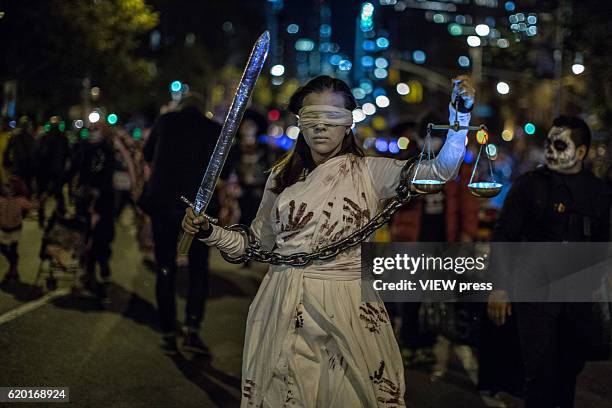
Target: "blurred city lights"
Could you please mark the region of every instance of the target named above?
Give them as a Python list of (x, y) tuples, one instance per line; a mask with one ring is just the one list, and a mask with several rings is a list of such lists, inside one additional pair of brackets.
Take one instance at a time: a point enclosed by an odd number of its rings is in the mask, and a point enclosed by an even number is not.
[(377, 106), (381, 108), (385, 108), (389, 106), (390, 102), (388, 97), (384, 95), (380, 95), (376, 97), (375, 101)]
[(375, 59), (375, 64), (377, 68), (387, 68), (389, 64), (387, 59), (383, 57), (379, 57)]
[(533, 36), (537, 35), (537, 26), (529, 26), (527, 30), (527, 35), (529, 36)]
[(386, 95), (385, 89), (381, 87), (376, 87), (373, 92), (373, 96), (376, 97), (380, 95)]
[(362, 107), (362, 111), (367, 115), (372, 115), (376, 112), (376, 108), (374, 104), (367, 102), (369, 103), (365, 103)]
[[(233, 23), (230, 21), (225, 21), (222, 25), (222, 30), (225, 32), (229, 33), (233, 31)], [(194, 37), (192, 38), (195, 39), (195, 37), (192, 33), (191, 35)], [(191, 41), (191, 45), (193, 44), (193, 40)], [(187, 38), (186, 39), (186, 43), (188, 43)]]
[(489, 35), (490, 31), (490, 27), (488, 25), (484, 24), (480, 24), (475, 27), (476, 34), (477, 34), (480, 36), (485, 36)]
[(399, 153), (400, 149), (398, 145), (397, 141), (393, 140), (388, 144), (388, 149), (390, 153), (396, 154)]
[(363, 121), (366, 117), (366, 115), (363, 111), (363, 110), (359, 108), (352, 110), (353, 121), (356, 123)]
[(440, 24), (445, 22), (446, 20), (443, 14), (437, 13), (433, 15), (433, 21), (436, 23)]
[(584, 60), (582, 53), (578, 52), (575, 55), (575, 57), (574, 62), (572, 66), (572, 72), (576, 75), (578, 75), (584, 72), (585, 68), (583, 64)]
[(374, 76), (379, 79), (383, 79), (387, 77), (388, 75), (388, 73), (386, 69), (380, 68), (378, 68), (374, 70)]
[(337, 65), (342, 61), (342, 57), (340, 56), (341, 55), (335, 54), (330, 57), (330, 63), (333, 65)]
[(372, 93), (373, 89), (372, 83), (370, 80), (366, 79), (367, 80), (362, 80), (360, 83), (360, 87), (363, 89), (366, 94), (368, 94)]
[(532, 123), (526, 123), (524, 127), (524, 131), (529, 135), (533, 135), (535, 133), (536, 129), (535, 125)]
[(385, 139), (379, 138), (377, 138), (375, 142), (375, 147), (377, 151), (382, 152), (386, 152), (388, 149), (388, 143)]
[(89, 135), (89, 130), (86, 128), (84, 128), (80, 130), (79, 134), (81, 138), (86, 139)]
[(458, 63), (460, 67), (466, 68), (470, 66), (470, 61), (468, 57), (466, 56), (460, 56), (458, 59)]
[(426, 60), (426, 53), (420, 50), (417, 50), (413, 52), (412, 57), (415, 63), (419, 64), (423, 64)]
[(516, 7), (514, 2), (512, 1), (508, 1), (504, 3), (505, 10), (510, 12), (514, 11)]
[(481, 129), (477, 131), (476, 136), (476, 140), (478, 144), (486, 144), (488, 141), (488, 133), (483, 129)]
[(181, 90), (182, 86), (182, 85), (181, 81), (176, 80), (172, 82), (170, 86), (170, 90), (173, 92), (178, 92)]
[(118, 116), (116, 114), (112, 113), (107, 116), (107, 122), (111, 125), (112, 125), (116, 124), (118, 120)]
[(527, 17), (527, 23), (531, 25), (533, 25), (537, 24), (537, 16), (532, 14)]
[(511, 130), (507, 129), (506, 129), (502, 131), (502, 139), (505, 141), (511, 141), (513, 138), (513, 133)]
[(382, 131), (386, 128), (387, 124), (387, 123), (384, 117), (378, 115), (373, 118), (371, 124), (374, 129), (378, 131)]
[(379, 48), (384, 49), (386, 49), (389, 45), (389, 41), (388, 39), (384, 37), (381, 37), (376, 40), (376, 44)]
[(509, 41), (506, 39), (505, 39), (502, 38), (497, 40), (497, 46), (501, 48), (508, 48), (509, 46)]
[(287, 128), (286, 133), (288, 137), (295, 140), (298, 137), (300, 130), (297, 126), (292, 125)]
[(283, 65), (279, 64), (278, 64), (276, 65), (275, 65), (271, 68), (270, 73), (274, 76), (281, 76), (283, 75), (285, 71), (285, 67)]
[(372, 30), (373, 26), (373, 19), (374, 7), (372, 3), (366, 2), (362, 4), (360, 16), (360, 29), (365, 32)]
[(342, 71), (349, 71), (352, 67), (352, 63), (348, 60), (344, 59), (346, 60), (341, 60), (338, 65), (338, 68)]
[(80, 129), (82, 128), (84, 124), (83, 120), (79, 119), (77, 120), (75, 120), (74, 123), (73, 122), (75, 128)]
[(331, 26), (328, 24), (322, 24), (319, 29), (320, 35), (323, 36), (329, 37), (331, 34), (331, 30), (332, 32)]
[(306, 52), (311, 51), (313, 50), (315, 45), (314, 41), (311, 40), (306, 38), (301, 38), (296, 41), (295, 45), (295, 49), (298, 51), (302, 51)]
[(498, 93), (504, 95), (508, 94), (510, 90), (509, 84), (505, 82), (501, 81), (497, 83), (496, 88)]
[(280, 114), (279, 110), (275, 109), (273, 109), (268, 112), (268, 119), (271, 121), (276, 121), (280, 119)]
[(467, 42), (470, 47), (477, 47), (481, 45), (481, 41), (480, 37), (472, 35), (467, 37)]
[(488, 144), (486, 148), (487, 152), (488, 155), (492, 158), (497, 155), (497, 147), (493, 144)]
[(474, 156), (472, 152), (468, 149), (467, 149), (464, 157), (464, 161), (466, 164), (470, 164), (473, 162), (474, 158)]
[(354, 97), (359, 100), (364, 98), (366, 95), (365, 91), (360, 87), (355, 87), (357, 88), (353, 88), (352, 92)]
[(283, 128), (277, 125), (273, 125), (269, 127), (269, 132), (268, 130), (269, 135), (275, 138), (278, 138), (282, 136), (283, 134)]
[(397, 144), (400, 149), (404, 150), (408, 148), (409, 143), (409, 139), (407, 137), (403, 137), (403, 136), (399, 138)]
[(572, 65), (572, 71), (575, 75), (579, 75), (583, 73), (585, 70), (585, 68), (583, 64), (576, 63)]
[(142, 130), (138, 127), (134, 129), (132, 135), (133, 139), (138, 140), (140, 140), (142, 136)]
[(91, 88), (91, 95), (94, 99), (95, 98), (99, 97), (100, 93), (100, 88), (96, 86)]
[(91, 123), (95, 123), (99, 121), (100, 120), (100, 116), (99, 112), (95, 111), (92, 111), (88, 116), (89, 122)]
[(398, 83), (396, 86), (397, 93), (401, 95), (406, 95), (410, 93), (410, 87), (405, 83)]
[(11, 120), (10, 122), (9, 120), (9, 127), (11, 128), (15, 128), (16, 126), (16, 122), (15, 120)]
[(362, 66), (367, 67), (371, 67), (374, 65), (374, 61), (373, 57), (369, 56), (366, 55), (361, 58), (361, 62)]
[(454, 23), (452, 23), (448, 25), (448, 29), (449, 33), (453, 36), (458, 36), (462, 35), (463, 31), (461, 25)]
[(295, 24), (289, 24), (287, 27), (287, 32), (290, 34), (295, 34), (299, 32), (299, 25)]
[(370, 40), (365, 40), (362, 45), (363, 49), (366, 51), (375, 51), (376, 49), (376, 44), (374, 41)]

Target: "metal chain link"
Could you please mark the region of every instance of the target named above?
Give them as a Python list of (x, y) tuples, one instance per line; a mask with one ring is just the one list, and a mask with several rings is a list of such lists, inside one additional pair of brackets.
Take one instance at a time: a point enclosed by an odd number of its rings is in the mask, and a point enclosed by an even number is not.
[(258, 241), (252, 235), (248, 227), (241, 224), (235, 224), (224, 228), (239, 232), (246, 238), (248, 244), (244, 254), (237, 257), (233, 257), (221, 251), (224, 259), (231, 263), (242, 263), (249, 260), (277, 265), (304, 266), (315, 260), (328, 260), (349, 249), (363, 242), (378, 229), (388, 222), (395, 211), (418, 194), (411, 192), (407, 182), (407, 176), (412, 166), (406, 165), (402, 171), (401, 180), (404, 180), (397, 189), (395, 197), (391, 199), (379, 213), (360, 229), (334, 243), (325, 246), (312, 253), (301, 252), (289, 255), (283, 255), (263, 249)]

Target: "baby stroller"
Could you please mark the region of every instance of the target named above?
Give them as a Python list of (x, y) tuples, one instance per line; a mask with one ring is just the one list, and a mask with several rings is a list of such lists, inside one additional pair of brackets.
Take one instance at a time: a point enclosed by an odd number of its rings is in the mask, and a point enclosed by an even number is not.
[(82, 273), (82, 259), (87, 244), (88, 224), (88, 218), (81, 216), (68, 217), (55, 211), (49, 220), (45, 228), (39, 255), (40, 262), (35, 285), (42, 290), (41, 280), (45, 277), (45, 286), (47, 290), (56, 290), (59, 279), (73, 282), (73, 288), (77, 286), (77, 279)]

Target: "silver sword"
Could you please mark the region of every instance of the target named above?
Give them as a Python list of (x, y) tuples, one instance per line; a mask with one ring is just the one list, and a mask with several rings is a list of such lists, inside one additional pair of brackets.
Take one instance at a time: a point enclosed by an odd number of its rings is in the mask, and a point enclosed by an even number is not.
[[(265, 31), (258, 39), (253, 48), (237, 89), (209, 163), (205, 171), (193, 204), (194, 213), (201, 215), (206, 211), (211, 199), (220, 174), (241, 121), (248, 102), (266, 59), (268, 53), (270, 38), (269, 32)], [(194, 236), (184, 231), (177, 248), (180, 254), (187, 254)]]

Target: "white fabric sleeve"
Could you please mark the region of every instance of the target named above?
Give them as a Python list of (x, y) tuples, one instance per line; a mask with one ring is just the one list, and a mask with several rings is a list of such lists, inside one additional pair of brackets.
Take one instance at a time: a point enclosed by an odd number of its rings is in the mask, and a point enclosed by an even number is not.
[[(445, 182), (456, 177), (465, 154), (466, 148), (466, 138), (469, 130), (460, 130), (456, 132), (449, 128), (446, 140), (437, 156), (432, 160), (423, 160), (418, 167), (418, 172), (415, 177), (414, 172), (417, 166), (414, 166), (412, 171), (408, 175), (411, 181), (413, 178), (420, 179), (437, 180)], [(471, 114), (458, 112), (458, 120), (460, 126), (469, 126)], [(449, 124), (454, 124), (455, 120), (455, 109), (449, 104)]]
[[(456, 132), (449, 128), (446, 140), (439, 153), (434, 159), (421, 161), (416, 179), (431, 179), (445, 182), (456, 177), (465, 153), (465, 141), (468, 131), (462, 130)], [(399, 184), (403, 167), (410, 162), (380, 157), (366, 157), (365, 161), (371, 176), (376, 194), (382, 199), (394, 197)], [(458, 112), (458, 118), (460, 126), (468, 126), (472, 114)], [(410, 181), (413, 179), (418, 157), (409, 172), (404, 176)], [(455, 109), (449, 105), (449, 123), (453, 124), (455, 120)]]
[[(261, 243), (262, 249), (272, 250), (275, 242), (275, 236), (272, 229), (272, 214), (273, 208), (277, 195), (270, 190), (274, 185), (274, 179), (277, 173), (271, 173), (265, 185), (264, 194), (256, 215), (249, 228), (251, 233), (256, 240)], [(237, 257), (244, 254), (247, 244), (246, 239), (240, 232), (232, 231), (216, 225), (210, 225), (213, 229), (211, 235), (207, 238), (199, 240), (210, 246), (215, 246), (223, 252), (233, 257)]]

